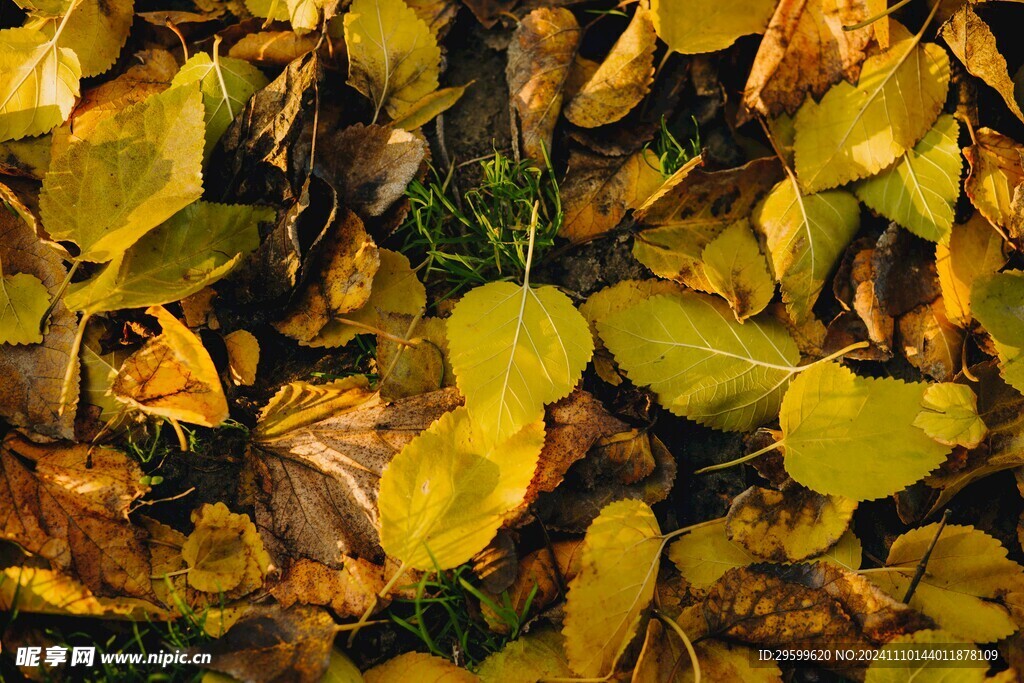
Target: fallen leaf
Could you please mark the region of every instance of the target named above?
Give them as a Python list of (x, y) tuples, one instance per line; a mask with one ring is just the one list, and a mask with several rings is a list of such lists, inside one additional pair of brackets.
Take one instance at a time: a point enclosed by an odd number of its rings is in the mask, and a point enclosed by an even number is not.
[(383, 568), (355, 557), (344, 559), (343, 567), (339, 570), (309, 559), (297, 558), (289, 564), (280, 581), (270, 588), (270, 592), (285, 609), (297, 602), (302, 604), (328, 606), (340, 617), (358, 617), (376, 606), (375, 599), (385, 586)]
[(738, 322), (743, 322), (750, 317), (759, 313), (765, 308), (774, 296), (774, 283), (768, 269), (768, 265), (748, 220), (741, 219), (723, 231), (704, 248), (702, 255), (704, 274), (713, 291), (723, 297), (730, 305)]
[[(104, 73), (114, 65), (127, 39), (132, 25), (134, 4), (133, 0), (80, 0), (76, 2), (61, 2), (67, 8), (60, 13), (69, 15), (66, 24), (57, 39), (57, 45), (61, 48), (73, 50), (80, 62), (83, 77), (91, 77)], [(41, 17), (39, 23), (47, 21)]]
[(316, 49), (319, 36), (314, 34), (300, 35), (293, 31), (262, 31), (246, 35), (229, 49), (228, 57), (267, 66), (283, 67), (291, 62)]
[(658, 35), (668, 46), (670, 50), (685, 54), (715, 52), (728, 47), (743, 35), (764, 33), (772, 17), (775, 6), (774, 0), (652, 0), (651, 7), (654, 25)]
[(410, 326), (415, 317), (407, 314), (384, 313), (381, 317), (383, 330), (401, 338), (411, 337), (412, 346), (406, 346), (383, 336), (378, 335), (376, 348), (378, 369), (381, 375), (379, 390), (384, 400), (392, 400), (429, 392), (454, 385), (454, 376), (447, 358), (447, 342), (445, 321), (439, 318), (427, 318), (418, 320), (414, 328)]
[(156, 606), (136, 598), (98, 598), (82, 584), (67, 576), (53, 570), (22, 566), (6, 568), (0, 572), (0, 608), (11, 613), (51, 614), (55, 615), (143, 620), (147, 617), (157, 620), (168, 617)]
[(0, 500), (0, 519), (5, 520), (0, 531), (3, 537), (48, 560), (53, 567), (78, 579), (97, 596), (122, 596), (145, 597), (151, 593), (149, 556), (143, 545), (143, 532), (128, 521), (129, 508), (150, 489), (141, 483), (142, 470), (122, 452), (101, 446), (56, 444), (42, 446), (34, 444), (16, 433), (11, 433), (3, 441), (0, 451), (0, 476), (6, 493)]
[(213, 505), (205, 504), (193, 511), (191, 517), (195, 528), (182, 545), (181, 554), (188, 566), (187, 578), (189, 585), (200, 591), (221, 594), (230, 599), (244, 596), (261, 587), (271, 561), (266, 551), (255, 526), (248, 515), (232, 513), (221, 501)]
[(254, 441), (266, 443), (282, 437), (295, 430), (318, 422), (355, 407), (369, 400), (374, 394), (369, 388), (369, 384), (365, 376), (356, 375), (320, 385), (299, 381), (281, 387), (261, 411), (253, 435)]
[(105, 354), (101, 341), (107, 330), (98, 317), (88, 321), (84, 336), (80, 356), (82, 402), (100, 408), (98, 419), (105, 422), (117, 416), (125, 406), (115, 399), (110, 390), (113, 382), (124, 360), (131, 355), (131, 351), (115, 347)]
[[(989, 664), (983, 661), (979, 651), (975, 647), (958, 643), (958, 638), (949, 632), (929, 629), (925, 629), (909, 634), (897, 636), (881, 647), (878, 658), (870, 664), (865, 676), (865, 683), (898, 683), (911, 680), (917, 683), (940, 683), (948, 677), (950, 667), (939, 663), (958, 660), (964, 663), (957, 665), (956, 679), (964, 683), (978, 683), (996, 680), (985, 675)], [(901, 661), (901, 654), (923, 648), (934, 655), (925, 660), (907, 657)]]
[(28, 273), (4, 273), (2, 261), (0, 261), (0, 344), (37, 344), (42, 342), (44, 337), (41, 328), (44, 315), (48, 310), (51, 299), (49, 291), (40, 278)]
[(287, 9), (288, 19), (294, 31), (300, 35), (317, 29), (321, 21), (321, 8), (324, 3), (320, 0), (278, 0), (283, 2)]
[(251, 386), (255, 383), (260, 354), (260, 347), (257, 339), (253, 334), (245, 330), (237, 330), (223, 337), (228, 355), (228, 370), (233, 383), (242, 386)]
[(647, 95), (654, 77), (653, 59), (657, 39), (650, 14), (642, 5), (638, 5), (631, 21), (598, 68), (565, 105), (564, 115), (571, 123), (586, 128), (592, 128), (616, 122), (623, 118)]
[(487, 546), (472, 558), (472, 572), (480, 581), (481, 588), (491, 594), (499, 594), (511, 587), (515, 581), (518, 570), (517, 562), (518, 558), (514, 539), (511, 534), (500, 529)]
[(988, 433), (988, 429), (978, 413), (977, 397), (968, 385), (949, 383), (940, 383), (929, 386), (924, 395), (921, 405), (922, 410), (915, 419), (914, 424), (924, 430), (927, 434), (941, 443), (974, 448), (978, 446)]
[(463, 86), (441, 88), (425, 95), (417, 101), (409, 106), (408, 110), (400, 117), (393, 120), (392, 125), (397, 128), (413, 131), (418, 129), (455, 105), (461, 98), (467, 88), (471, 86), (473, 81)]
[(57, 46), (53, 38), (48, 38), (40, 31), (25, 27), (4, 29), (0, 33), (0, 61), (6, 76), (0, 92), (0, 141), (16, 140), (49, 132), (68, 118), (80, 92), (79, 83), (82, 73), (79, 59), (72, 49)]
[(759, 560), (739, 543), (730, 539), (726, 530), (727, 518), (722, 518), (702, 523), (671, 544), (668, 555), (684, 578), (698, 588), (708, 588), (717, 582), (729, 569), (748, 566), (755, 563)]
[(519, 638), (510, 642), (501, 650), (487, 657), (479, 667), (478, 674), (482, 683), (532, 683), (552, 677), (572, 677), (572, 672), (567, 663), (561, 634), (551, 626), (540, 626)]
[[(702, 680), (719, 681), (742, 680), (749, 683), (780, 683), (783, 679), (778, 665), (768, 662), (758, 662), (754, 665), (755, 657), (754, 652), (749, 648), (734, 644), (715, 640), (706, 640), (693, 645), (701, 666)], [(688, 660), (684, 659), (679, 669), (679, 683), (688, 683), (696, 680), (692, 670), (688, 665)]]
[(898, 323), (901, 351), (909, 362), (927, 376), (938, 381), (951, 381), (959, 371), (961, 366), (962, 352), (965, 341), (963, 330), (951, 324), (946, 318), (944, 304), (940, 298), (929, 304), (923, 304), (900, 316)]
[(163, 308), (155, 305), (147, 310), (147, 314), (157, 317), (162, 329), (161, 335), (153, 338), (124, 361), (111, 387), (112, 392), (120, 401), (146, 414), (213, 428), (227, 419), (229, 413), (226, 399), (214, 364), (199, 338)]
[(970, 169), (964, 186), (966, 193), (976, 208), (994, 225), (1004, 229), (1013, 237), (1024, 235), (1024, 215), (1017, 209), (1018, 190), (1024, 181), (1024, 162), (1022, 158), (1024, 147), (1002, 134), (989, 128), (980, 128), (975, 131), (974, 144), (963, 149), (963, 153), (968, 162)]
[(936, 267), (947, 318), (952, 323), (961, 327), (967, 326), (972, 319), (970, 300), (971, 287), (978, 277), (996, 272), (1006, 263), (1005, 244), (1001, 237), (982, 214), (975, 211), (966, 223), (953, 225), (948, 244), (940, 243), (936, 245)]
[(552, 148), (552, 134), (561, 109), (565, 90), (581, 37), (581, 30), (573, 14), (567, 9), (559, 7), (533, 9), (519, 24), (509, 44), (506, 76), (512, 101), (520, 120), (523, 155), (541, 164)]
[(377, 114), (383, 109), (393, 119), (401, 118), (422, 97), (437, 89), (441, 54), (435, 38), (425, 22), (401, 0), (354, 0), (344, 18), (344, 30), (349, 59), (348, 83), (372, 101)]
[(981, 277), (975, 280), (971, 292), (972, 309), (975, 317), (992, 338), (999, 356), (1001, 373), (1006, 382), (1018, 390), (1024, 392), (1024, 354), (1020, 353), (1024, 345), (1024, 320), (1019, 313), (1024, 302), (1024, 271), (1012, 270)]
[(659, 526), (651, 509), (640, 501), (620, 501), (607, 506), (588, 528), (579, 572), (569, 585), (563, 630), (567, 657), (573, 671), (582, 677), (596, 677), (612, 673), (617, 662), (637, 631), (642, 613), (653, 598), (658, 563), (663, 545)]
[(475, 683), (480, 680), (476, 675), (440, 657), (424, 653), (410, 652), (398, 656), (365, 672), (364, 677), (366, 683), (398, 683), (402, 681), (415, 680), (429, 681), (433, 683)]
[[(510, 606), (520, 615), (529, 607), (529, 615), (537, 615), (563, 595), (562, 582), (572, 580), (579, 571), (583, 544), (582, 539), (553, 541), (550, 548), (545, 547), (531, 552), (520, 560), (514, 583), (506, 591)], [(489, 618), (488, 609), (484, 604), (482, 610), (491, 630), (500, 633), (508, 633), (509, 625), (506, 621), (496, 618)], [(502, 604), (503, 599), (501, 595), (490, 594), (497, 604)]]

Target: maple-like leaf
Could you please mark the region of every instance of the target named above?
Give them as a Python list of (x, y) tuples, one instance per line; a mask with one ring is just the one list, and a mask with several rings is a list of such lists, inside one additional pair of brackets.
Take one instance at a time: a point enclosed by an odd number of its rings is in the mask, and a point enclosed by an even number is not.
[(927, 434), (941, 443), (972, 448), (977, 447), (988, 433), (988, 429), (978, 412), (977, 397), (968, 385), (950, 383), (940, 383), (928, 387), (922, 400), (921, 411), (915, 419), (914, 424), (924, 430)]
[(254, 525), (248, 515), (232, 513), (222, 501), (213, 505), (205, 504), (193, 511), (191, 518), (194, 524), (194, 529), (184, 542), (181, 551), (188, 568), (187, 580), (192, 587), (205, 592), (224, 594), (226, 598), (236, 598), (247, 594), (260, 587), (268, 570), (271, 560)]

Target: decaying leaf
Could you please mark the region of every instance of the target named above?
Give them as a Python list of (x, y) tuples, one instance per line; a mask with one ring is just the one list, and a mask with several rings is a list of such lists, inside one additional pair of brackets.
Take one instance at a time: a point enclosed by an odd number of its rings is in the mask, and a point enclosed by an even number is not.
[(974, 316), (991, 336), (999, 355), (1001, 373), (1005, 381), (1020, 391), (1024, 392), (1024, 320), (1020, 313), (1024, 302), (1024, 271), (1013, 270), (977, 278), (973, 284), (971, 297)]
[(774, 295), (774, 285), (765, 256), (761, 252), (759, 245), (748, 220), (742, 219), (725, 229), (704, 248), (702, 255), (704, 275), (715, 293), (720, 294), (730, 305), (738, 321), (742, 323), (748, 318), (764, 310)]
[(922, 304), (901, 316), (898, 321), (898, 326), (902, 352), (909, 362), (927, 376), (938, 381), (951, 381), (960, 370), (965, 338), (963, 330), (951, 324), (946, 317), (944, 304), (940, 298), (929, 304)]
[(255, 382), (260, 353), (260, 347), (257, 339), (253, 334), (245, 330), (237, 330), (223, 337), (228, 355), (229, 371), (232, 382), (237, 385), (252, 386)]
[(113, 394), (121, 401), (146, 414), (209, 427), (217, 426), (228, 417), (228, 406), (216, 369), (209, 354), (195, 335), (161, 306), (147, 308), (147, 313), (156, 317), (162, 328), (161, 334), (150, 340), (123, 363), (111, 387)]
[(1009, 232), (1011, 236), (1020, 236), (1024, 230), (1024, 216), (1019, 207), (1018, 191), (1024, 181), (1024, 147), (1003, 134), (988, 128), (979, 128), (975, 133), (975, 143), (964, 149), (963, 153), (970, 167), (964, 190), (976, 208), (993, 224)]
[(336, 569), (315, 561), (299, 557), (289, 564), (280, 581), (269, 589), (274, 597), (285, 609), (296, 603), (329, 606), (334, 613), (342, 617), (358, 617), (373, 607), (375, 596), (384, 589), (385, 582), (382, 568), (367, 561), (356, 558), (345, 558), (342, 569)]
[(182, 555), (188, 566), (187, 580), (192, 587), (205, 592), (222, 593), (228, 598), (235, 598), (248, 594), (261, 586), (270, 562), (270, 557), (265, 550), (255, 526), (247, 515), (233, 513), (221, 502), (214, 505), (205, 504), (192, 512), (192, 520), (195, 527), (182, 546)]
[(726, 48), (743, 35), (764, 33), (773, 13), (775, 2), (767, 0), (652, 0), (651, 7), (654, 25), (659, 37), (666, 42), (671, 50), (685, 54), (712, 52)]
[(975, 212), (966, 223), (953, 225), (948, 243), (936, 244), (936, 266), (947, 319), (952, 323), (961, 327), (967, 326), (972, 318), (970, 303), (971, 286), (979, 276), (994, 273), (1006, 263), (1004, 240), (981, 213)]
[[(546, 547), (531, 552), (520, 560), (514, 583), (508, 588), (507, 593), (510, 605), (520, 614), (529, 606), (529, 614), (538, 614), (560, 597), (563, 597), (564, 588), (562, 582), (572, 580), (579, 571), (583, 545), (582, 539), (553, 541), (550, 549)], [(488, 618), (488, 609), (483, 607), (484, 615), (491, 630), (501, 633), (507, 633), (510, 625), (504, 620)], [(490, 595), (501, 604), (502, 596)]]

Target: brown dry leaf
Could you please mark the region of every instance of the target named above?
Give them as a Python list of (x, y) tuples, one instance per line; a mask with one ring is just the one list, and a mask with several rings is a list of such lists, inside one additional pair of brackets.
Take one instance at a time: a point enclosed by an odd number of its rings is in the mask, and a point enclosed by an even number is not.
[(765, 157), (750, 162), (739, 168), (716, 172), (708, 172), (691, 167), (683, 177), (669, 179), (674, 185), (657, 193), (636, 212), (637, 219), (645, 228), (636, 237), (633, 249), (634, 256), (658, 276), (675, 280), (700, 291), (713, 291), (701, 264), (703, 250), (711, 241), (739, 219), (748, 217), (757, 203), (782, 177), (782, 169), (777, 159)]
[(292, 561), (284, 572), (281, 580), (270, 588), (270, 592), (284, 608), (288, 608), (297, 602), (302, 604), (329, 606), (339, 618), (358, 617), (374, 607), (384, 608), (387, 603), (374, 604), (376, 595), (385, 587), (384, 568), (357, 558), (345, 558), (341, 570), (311, 560), (299, 558)]
[(574, 149), (570, 151), (567, 177), (559, 187), (565, 215), (560, 234), (575, 243), (586, 242), (616, 227), (629, 209), (635, 209), (661, 186), (664, 179), (658, 170), (656, 154), (649, 150), (642, 150), (634, 154), (615, 157), (602, 156), (586, 151)]
[(1015, 96), (1015, 88), (1008, 71), (1007, 62), (999, 50), (996, 39), (987, 23), (976, 13), (972, 2), (965, 2), (948, 20), (941, 28), (941, 35), (953, 53), (964, 65), (970, 73), (979, 78), (998, 92), (1012, 113), (1024, 122), (1024, 115)]
[(764, 560), (775, 562), (796, 562), (822, 554), (836, 543), (848, 529), (858, 502), (837, 496), (823, 495), (792, 483), (781, 491), (753, 486), (734, 498), (727, 517), (726, 528), (730, 540), (741, 545), (750, 553)]
[(495, 25), (502, 14), (508, 15), (518, 2), (520, 0), (463, 0), (463, 3), (468, 7), (479, 22), (486, 28), (490, 29)]
[(54, 567), (77, 578), (96, 595), (145, 597), (151, 594), (149, 556), (143, 544), (144, 533), (129, 523), (128, 513), (132, 504), (150, 490), (141, 483), (142, 470), (122, 452), (103, 447), (57, 444), (42, 446), (34, 444), (14, 432), (4, 438), (0, 452), (0, 479), (4, 492), (0, 499), (0, 532), (3, 537), (49, 560)]
[(381, 263), (379, 251), (373, 240), (366, 232), (362, 221), (355, 213), (343, 207), (319, 247), (319, 260), (305, 267), (311, 267), (315, 273), (292, 304), (285, 317), (274, 325), (279, 332), (300, 341), (309, 341), (315, 338), (334, 316), (354, 311), (365, 304), (370, 298), (373, 279)]
[(260, 65), (282, 67), (317, 48), (319, 34), (311, 33), (300, 35), (292, 31), (264, 31), (248, 34), (231, 47), (228, 53), (229, 57), (248, 61)]
[(889, 316), (903, 315), (921, 304), (932, 303), (941, 293), (935, 265), (934, 244), (916, 236), (892, 223), (888, 227), (878, 239), (871, 257), (875, 293), (882, 311)]
[(562, 107), (563, 95), (578, 48), (581, 32), (575, 17), (567, 8), (537, 8), (519, 23), (509, 46), (506, 74), (513, 104), (519, 115), (521, 130), (523, 155), (541, 163), (551, 149), (552, 133)]
[(262, 467), (262, 486), (257, 496), (256, 521), (267, 545), (272, 552), (292, 557), (305, 557), (340, 569), (348, 555), (377, 560), (382, 556), (379, 546), (377, 495), (381, 471), (396, 453), (439, 417), (462, 403), (457, 390), (451, 388), (384, 404), (377, 396), (337, 415), (289, 432), (283, 439), (254, 445), (254, 454)]
[(335, 187), (343, 203), (364, 219), (383, 215), (397, 201), (403, 197), (406, 187), (416, 175), (427, 154), (427, 141), (404, 130), (387, 126), (355, 124), (342, 130), (330, 137), (322, 137), (317, 141), (331, 152), (317, 157), (317, 168), (322, 177)]
[(875, 249), (858, 250), (854, 255), (850, 272), (850, 281), (854, 287), (853, 308), (866, 328), (868, 340), (883, 354), (891, 354), (895, 326), (894, 319), (884, 312), (876, 294), (874, 260)]
[(970, 170), (965, 183), (965, 190), (974, 205), (990, 222), (1006, 231), (1013, 237), (1023, 236), (1022, 223), (1024, 219), (1015, 203), (1019, 201), (1018, 192), (1024, 177), (1024, 164), (1022, 160), (1024, 146), (989, 128), (980, 128), (975, 131), (976, 143), (962, 150), (970, 166)]
[(653, 58), (657, 39), (650, 14), (642, 4), (638, 4), (633, 18), (599, 67), (565, 106), (565, 116), (572, 123), (584, 128), (592, 128), (616, 122), (626, 116), (647, 94), (654, 76)]
[(441, 318), (423, 318), (412, 327), (415, 317), (407, 314), (385, 312), (381, 316), (381, 326), (384, 331), (401, 338), (408, 337), (413, 346), (407, 346), (380, 335), (377, 338), (377, 365), (381, 378), (379, 389), (382, 398), (388, 401), (429, 392), (455, 384), (455, 378), (448, 358), (446, 324)]
[(13, 566), (0, 571), (0, 609), (9, 613), (27, 613), (84, 616), (135, 620), (142, 621), (147, 619), (162, 620), (171, 616), (153, 604), (136, 598), (98, 598), (82, 584), (56, 571), (24, 566)]
[(219, 502), (213, 505), (205, 504), (193, 511), (191, 517), (195, 527), (182, 546), (181, 553), (188, 567), (187, 579), (190, 586), (204, 592), (221, 594), (230, 599), (247, 595), (261, 586), (271, 561), (265, 549), (255, 526), (248, 515), (232, 513), (223, 502)]
[(595, 457), (603, 457), (618, 467), (617, 473), (619, 480), (626, 484), (636, 483), (653, 473), (657, 465), (652, 448), (650, 435), (644, 430), (632, 429), (599, 439), (593, 447)]
[[(72, 401), (61, 415), (60, 398), (65, 370), (73, 360), (71, 356), (77, 325), (77, 316), (60, 300), (54, 308), (41, 344), (25, 345), (0, 344), (0, 414), (14, 425), (28, 428), (39, 434), (53, 438), (72, 438), (74, 434), (74, 421), (78, 395), (79, 373), (76, 362), (71, 387)], [(51, 297), (56, 295), (67, 273), (59, 254), (38, 239), (32, 227), (4, 205), (0, 210), (0, 266), (5, 274), (22, 273), (37, 277), (46, 287)]]
[(228, 368), (231, 379), (234, 384), (244, 386), (251, 386), (255, 383), (260, 354), (260, 346), (254, 335), (246, 330), (238, 330), (225, 336), (224, 340), (228, 356)]
[(936, 245), (936, 267), (947, 318), (952, 323), (961, 327), (969, 325), (972, 319), (970, 304), (971, 287), (978, 277), (998, 271), (1007, 261), (1005, 242), (984, 216), (975, 211), (965, 224), (954, 224), (948, 244), (940, 243)]
[(439, 37), (446, 33), (450, 23), (455, 17), (462, 4), (457, 0), (407, 0), (406, 4), (414, 10), (418, 17), (426, 23), (435, 37)]
[(929, 304), (923, 304), (900, 316), (898, 323), (901, 351), (910, 363), (929, 377), (940, 382), (951, 381), (960, 370), (963, 346), (965, 341), (964, 331), (951, 323), (946, 319), (945, 305), (941, 297)]
[(228, 405), (214, 364), (198, 337), (161, 306), (147, 308), (147, 314), (157, 317), (163, 331), (125, 360), (111, 386), (111, 391), (117, 399), (146, 414), (208, 427), (218, 426), (229, 416)]
[(251, 604), (234, 625), (221, 637), (215, 641), (201, 645), (197, 650), (212, 655), (212, 662), (206, 667), (228, 674), (238, 680), (253, 683), (266, 683), (286, 681), (290, 683), (320, 683), (330, 661), (333, 641), (338, 628), (326, 609), (302, 605), (294, 605), (286, 609), (275, 603), (265, 605)]
[(516, 579), (518, 571), (518, 557), (514, 539), (509, 532), (500, 529), (487, 546), (472, 558), (472, 571), (480, 580), (482, 589), (492, 594), (499, 594), (511, 587)]
[(794, 114), (809, 94), (819, 100), (831, 86), (843, 79), (856, 84), (873, 32), (871, 25), (855, 31), (844, 31), (843, 27), (861, 22), (873, 15), (868, 0), (782, 0), (777, 7), (760, 46), (745, 87), (743, 103), (748, 110), (772, 118), (782, 113)]
[[(562, 588), (559, 584), (559, 577), (567, 583), (573, 579), (579, 571), (583, 547), (582, 539), (555, 541), (550, 548), (543, 547), (528, 554), (520, 560), (516, 580), (508, 590), (509, 604), (521, 614), (532, 594), (530, 605), (530, 614), (538, 614), (562, 595)], [(489, 619), (491, 629), (500, 632), (507, 632), (509, 623), (499, 619)], [(499, 605), (501, 600), (500, 596), (495, 595)], [(557, 562), (557, 573), (555, 568)]]
[(369, 384), (365, 376), (357, 375), (321, 385), (315, 385), (300, 381), (291, 383), (280, 388), (262, 410), (252, 435), (255, 442), (269, 442), (284, 436), (293, 430), (310, 425), (358, 406), (375, 395), (369, 388)]

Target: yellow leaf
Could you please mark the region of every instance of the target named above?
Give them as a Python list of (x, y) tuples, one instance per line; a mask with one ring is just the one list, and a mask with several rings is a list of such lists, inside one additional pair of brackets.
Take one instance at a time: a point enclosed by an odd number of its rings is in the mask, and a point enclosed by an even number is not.
[(257, 442), (267, 442), (281, 437), (294, 430), (314, 423), (362, 404), (374, 395), (365, 376), (357, 375), (321, 385), (315, 385), (299, 381), (281, 387), (260, 413), (253, 437)]
[(990, 336), (998, 354), (1000, 373), (1007, 383), (1024, 393), (1024, 320), (1020, 313), (1024, 299), (1024, 270), (1009, 270), (979, 278), (972, 288), (972, 304), (975, 318)]
[(508, 49), (507, 79), (512, 102), (519, 115), (523, 155), (541, 164), (552, 148), (552, 134), (560, 113), (565, 92), (581, 37), (580, 27), (571, 11), (561, 7), (543, 7), (534, 10), (521, 21), (515, 31)]
[(134, 0), (77, 0), (77, 2), (68, 2), (70, 17), (66, 27), (58, 41), (59, 47), (73, 50), (80, 62), (83, 77), (92, 77), (108, 71), (115, 63), (128, 37), (134, 17)]
[(257, 369), (260, 357), (260, 347), (258, 341), (253, 334), (245, 330), (238, 330), (223, 337), (228, 355), (228, 367), (231, 379), (237, 385), (250, 386), (255, 383)]
[(435, 38), (426, 24), (401, 0), (354, 0), (344, 18), (344, 28), (349, 60), (349, 84), (371, 100), (378, 114), (383, 108), (392, 119), (400, 119), (408, 113), (419, 100), (437, 89), (441, 54)]
[(587, 530), (580, 571), (570, 584), (566, 599), (563, 632), (567, 656), (573, 670), (582, 677), (596, 677), (610, 674), (640, 625), (641, 615), (653, 598), (662, 546), (661, 530), (651, 508), (641, 501), (625, 500), (606, 505)]
[(364, 679), (366, 683), (410, 683), (414, 681), (430, 681), (430, 683), (475, 683), (479, 680), (477, 676), (466, 670), (460, 668), (448, 661), (439, 657), (424, 653), (409, 652), (398, 656), (365, 672)]
[(702, 252), (704, 274), (714, 291), (726, 299), (740, 323), (765, 309), (774, 294), (774, 283), (768, 269), (768, 264), (751, 229), (749, 221), (744, 218), (726, 229), (707, 245)]
[(40, 279), (28, 273), (4, 274), (2, 261), (0, 264), (0, 344), (35, 344), (43, 341), (42, 325), (43, 317), (50, 303), (50, 295), (48, 289)]
[(28, 567), (8, 567), (0, 572), (0, 609), (12, 613), (32, 613), (143, 620), (147, 618), (158, 620), (170, 616), (155, 605), (136, 598), (109, 598), (97, 597), (82, 584), (67, 576), (53, 570)]
[(482, 683), (533, 683), (551, 677), (571, 677), (572, 673), (567, 664), (563, 646), (563, 639), (560, 633), (551, 626), (541, 626), (537, 628), (531, 628), (529, 632), (516, 640), (509, 642), (502, 650), (487, 657), (480, 666), (478, 672)]
[(161, 306), (147, 308), (147, 313), (156, 317), (161, 324), (162, 332), (125, 360), (112, 385), (112, 391), (119, 400), (147, 414), (209, 427), (216, 427), (228, 417), (228, 407), (215, 366), (200, 340), (187, 328)]
[(82, 401), (100, 409), (99, 419), (105, 421), (112, 419), (125, 407), (111, 395), (110, 388), (124, 360), (131, 355), (129, 351), (115, 348), (108, 353), (104, 353), (100, 341), (107, 331), (100, 318), (93, 318), (88, 322), (85, 332), (80, 355), (81, 367), (81, 383)]
[(454, 386), (454, 376), (447, 358), (446, 322), (438, 317), (419, 320), (415, 327), (409, 327), (414, 316), (388, 313), (382, 316), (383, 328), (391, 334), (403, 338), (410, 337), (411, 347), (378, 335), (376, 347), (378, 371), (381, 377), (379, 388), (382, 398), (388, 401), (436, 390), (446, 386)]
[(49, 132), (68, 118), (79, 94), (79, 81), (82, 74), (79, 60), (73, 50), (56, 46), (56, 39), (60, 36), (59, 29), (55, 38), (48, 39), (42, 32), (27, 28), (13, 28), (0, 31), (0, 73), (4, 74), (0, 82), (0, 141), (16, 140)]
[(902, 27), (887, 52), (869, 57), (865, 62), (857, 86), (842, 82), (831, 88), (818, 103), (808, 99), (796, 115), (795, 163), (797, 174), (805, 191), (815, 192), (874, 175), (889, 166), (924, 137), (935, 121), (945, 100), (950, 72), (949, 61), (944, 50), (935, 44), (920, 44), (921, 34), (910, 37)]
[(446, 111), (458, 102), (472, 82), (463, 86), (459, 86), (443, 88), (424, 95), (421, 99), (410, 105), (407, 110), (401, 117), (394, 120), (392, 124), (395, 128), (399, 128), (409, 131), (416, 130)]
[[(926, 629), (895, 637), (881, 647), (878, 658), (870, 663), (864, 679), (865, 683), (903, 683), (910, 681), (917, 683), (943, 683), (955, 679), (957, 683), (981, 683), (985, 681), (996, 681), (986, 676), (989, 663), (973, 645), (960, 643), (960, 638), (946, 631)], [(930, 656), (926, 658), (915, 657), (909, 653), (928, 652)], [(959, 662), (955, 667), (955, 675), (950, 664), (953, 660)], [(974, 659), (969, 658), (968, 652), (975, 652)]]
[(586, 81), (565, 107), (565, 116), (571, 123), (586, 128), (592, 128), (616, 122), (626, 116), (647, 94), (654, 76), (653, 58), (656, 45), (656, 36), (650, 15), (642, 4), (638, 4), (634, 16), (625, 30), (594, 74)]
[(941, 383), (929, 386), (924, 395), (921, 405), (922, 409), (914, 421), (914, 425), (923, 429), (929, 436), (946, 445), (959, 445), (968, 448), (973, 448), (979, 445), (988, 433), (988, 429), (978, 413), (977, 397), (970, 387), (962, 384)]
[(743, 35), (764, 33), (775, 8), (776, 0), (652, 0), (651, 5), (654, 25), (659, 37), (668, 44), (669, 49), (684, 54), (694, 54), (719, 51), (727, 47)]
[(525, 426), (542, 418), (545, 405), (566, 397), (578, 381), (592, 354), (593, 344), (586, 322), (565, 294), (552, 286), (530, 288), (528, 277), (522, 286), (509, 282), (494, 282), (473, 289), (457, 303), (448, 321), (447, 329), (451, 363), (468, 410), (484, 435), (496, 442), (505, 440)]
[(534, 473), (544, 438), (544, 425), (541, 420), (527, 425), (507, 439), (492, 441), (464, 408), (458, 408), (443, 416), (402, 449), (387, 466), (381, 478), (378, 506), (380, 511), (381, 545), (387, 553), (411, 567), (424, 570), (447, 569), (467, 561), (488, 544), (507, 515), (521, 503)]
[(1023, 217), (1018, 207), (1020, 189), (1024, 180), (1024, 162), (1022, 158), (1024, 147), (1008, 137), (989, 128), (979, 128), (975, 133), (975, 143), (963, 150), (970, 167), (964, 190), (976, 208), (992, 223), (1010, 232), (1012, 237), (1024, 234)]
[(700, 524), (669, 546), (669, 557), (676, 566), (684, 578), (698, 588), (706, 588), (712, 585), (731, 568), (742, 567), (758, 562), (758, 558), (752, 555), (740, 544), (730, 540), (726, 532), (726, 517)]
[(189, 585), (201, 591), (213, 593), (224, 593), (227, 598), (237, 598), (252, 592), (261, 586), (271, 561), (255, 526), (247, 515), (232, 513), (223, 503), (219, 502), (214, 505), (205, 504), (193, 511), (191, 518), (195, 527), (182, 546), (181, 553), (188, 566), (187, 578)]
[(296, 603), (318, 605), (329, 605), (336, 615), (343, 617), (357, 617), (377, 606), (377, 595), (385, 588), (384, 569), (363, 559), (348, 557), (343, 560), (343, 566), (340, 570), (312, 560), (300, 557), (292, 560), (280, 580), (271, 587), (270, 591), (274, 598), (286, 608)]
[(936, 244), (936, 267), (947, 317), (950, 322), (961, 327), (967, 326), (972, 319), (970, 300), (971, 288), (977, 277), (997, 272), (1006, 262), (1005, 243), (998, 233), (981, 213), (975, 212), (966, 223), (953, 225), (949, 242)]
[(318, 28), (321, 20), (321, 0), (280, 0), (287, 8), (289, 22), (297, 34), (302, 35)]

